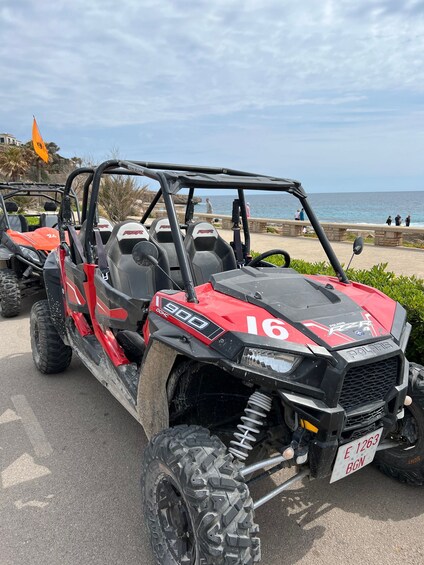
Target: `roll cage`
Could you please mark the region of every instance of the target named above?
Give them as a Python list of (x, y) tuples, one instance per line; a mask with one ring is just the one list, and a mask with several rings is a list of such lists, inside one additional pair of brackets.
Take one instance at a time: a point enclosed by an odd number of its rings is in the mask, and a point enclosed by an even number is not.
[[(70, 197), (74, 180), (80, 175), (87, 175), (83, 190), (81, 222), (85, 224), (85, 234), (82, 243), (88, 264), (96, 263), (93, 251), (93, 235), (97, 220), (97, 205), (102, 175), (124, 175), (143, 176), (159, 182), (160, 187), (139, 223), (144, 224), (162, 197), (170, 224), (176, 251), (180, 266), (186, 295), (189, 302), (197, 302), (193, 279), (180, 228), (185, 227), (193, 218), (193, 200), (195, 189), (205, 188), (237, 190), (238, 195), (232, 216), (233, 230), (240, 232), (240, 222), (244, 237), (243, 256), (238, 262), (243, 265), (250, 254), (250, 237), (246, 211), (244, 191), (249, 190), (284, 192), (291, 194), (299, 200), (339, 280), (345, 283), (349, 281), (335, 253), (309, 202), (306, 194), (300, 182), (289, 179), (263, 175), (225, 168), (208, 167), (139, 161), (115, 160), (108, 160), (96, 167), (88, 167), (77, 169), (70, 174), (66, 182), (59, 214), (59, 228), (62, 244), (66, 245), (65, 240), (65, 232), (68, 225), (73, 223), (70, 211)], [(185, 225), (180, 225), (172, 197), (182, 189), (189, 189), (185, 213)]]
[[(0, 229), (9, 230), (10, 226), (8, 218), (8, 213), (6, 209), (5, 202), (11, 200), (15, 197), (41, 197), (47, 200), (54, 202), (60, 206), (63, 198), (65, 188), (64, 184), (48, 183), (10, 182), (5, 183), (0, 183)], [(71, 186), (68, 192), (69, 202), (73, 201), (76, 211), (78, 220), (80, 221), (80, 209), (78, 199), (74, 190)]]

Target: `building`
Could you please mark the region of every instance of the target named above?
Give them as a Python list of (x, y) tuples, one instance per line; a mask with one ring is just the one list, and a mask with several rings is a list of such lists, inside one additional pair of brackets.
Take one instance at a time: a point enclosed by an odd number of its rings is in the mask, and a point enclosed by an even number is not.
[(6, 133), (0, 133), (0, 146), (3, 145), (10, 145), (21, 146), (22, 142), (16, 139), (13, 135)]

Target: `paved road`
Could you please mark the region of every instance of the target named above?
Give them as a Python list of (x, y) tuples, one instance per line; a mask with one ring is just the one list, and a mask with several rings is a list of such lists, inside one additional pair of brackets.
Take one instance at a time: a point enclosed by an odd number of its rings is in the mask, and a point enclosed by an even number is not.
[[(62, 375), (46, 377), (37, 373), (32, 364), (28, 331), (29, 304), (18, 319), (0, 321), (0, 473), (0, 565), (154, 565), (140, 509), (139, 472), (145, 437), (140, 427), (75, 358), (69, 370)], [(324, 480), (296, 487), (259, 509), (257, 516), (262, 531), (263, 565), (302, 564), (363, 563), (382, 565), (397, 563), (424, 564), (424, 490), (401, 485), (383, 476), (372, 467), (331, 486)], [(269, 487), (269, 483), (252, 493), (256, 496)]]

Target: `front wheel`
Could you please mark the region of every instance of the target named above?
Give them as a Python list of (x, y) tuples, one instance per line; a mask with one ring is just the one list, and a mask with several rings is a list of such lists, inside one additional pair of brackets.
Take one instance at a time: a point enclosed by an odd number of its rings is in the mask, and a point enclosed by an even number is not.
[(0, 270), (0, 315), (5, 318), (15, 317), (19, 314), (21, 307), (21, 295), (19, 281), (13, 270), (7, 268)]
[(72, 356), (72, 348), (64, 344), (51, 319), (49, 305), (47, 300), (41, 300), (32, 306), (30, 317), (30, 328), (31, 346), (33, 359), (37, 369), (42, 373), (47, 374), (51, 374), (63, 372), (70, 364)]
[(143, 502), (153, 550), (160, 565), (250, 565), (260, 561), (260, 543), (257, 535), (258, 527), (254, 522), (253, 504), (248, 488), (232, 458), (221, 441), (200, 426), (177, 426), (160, 433), (152, 439), (145, 451), (142, 480)]
[(399, 421), (397, 430), (392, 434), (392, 438), (403, 443), (400, 446), (378, 452), (375, 459), (376, 466), (386, 474), (404, 483), (419, 486), (424, 485), (424, 366), (411, 363), (410, 368), (408, 394), (412, 397), (413, 403), (405, 409), (405, 417)]

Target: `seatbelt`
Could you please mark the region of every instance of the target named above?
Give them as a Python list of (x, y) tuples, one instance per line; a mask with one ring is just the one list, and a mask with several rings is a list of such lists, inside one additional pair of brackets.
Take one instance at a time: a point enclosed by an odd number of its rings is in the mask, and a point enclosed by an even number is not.
[(233, 228), (232, 226), (233, 236), (233, 243), (236, 259), (238, 266), (242, 266), (245, 262), (244, 259), (241, 239), (240, 234), (240, 202), (237, 198), (233, 202), (232, 218)]
[(68, 225), (67, 228), (73, 242), (82, 262), (85, 264), (86, 260), (83, 248), (81, 242), (75, 229), (73, 225)]
[(98, 229), (94, 230), (97, 249), (97, 257), (98, 261), (97, 264), (100, 271), (104, 280), (108, 280), (109, 276), (109, 270), (107, 257), (105, 249), (100, 233)]

